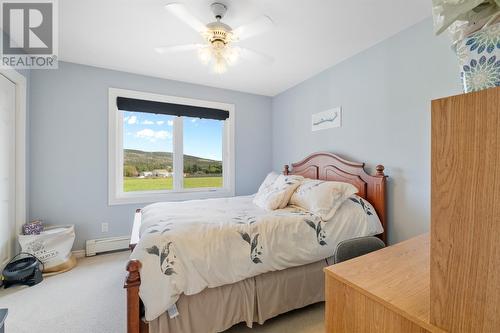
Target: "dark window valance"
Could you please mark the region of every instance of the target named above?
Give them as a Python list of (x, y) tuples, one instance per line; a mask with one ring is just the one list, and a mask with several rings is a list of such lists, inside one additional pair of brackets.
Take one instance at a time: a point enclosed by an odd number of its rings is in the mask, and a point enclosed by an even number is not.
[(178, 104), (129, 98), (123, 97), (117, 97), (117, 108), (122, 111), (143, 112), (157, 114), (161, 114), (177, 116), (182, 116), (220, 120), (226, 120), (229, 116), (229, 112), (225, 110)]

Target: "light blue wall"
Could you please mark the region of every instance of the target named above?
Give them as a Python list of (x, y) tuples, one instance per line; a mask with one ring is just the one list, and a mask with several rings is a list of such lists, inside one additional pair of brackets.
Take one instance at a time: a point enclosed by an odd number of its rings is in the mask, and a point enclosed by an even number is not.
[[(297, 161), (314, 151), (330, 151), (355, 161), (365, 162), (372, 171), (375, 165), (384, 163), (389, 179), (388, 209), (389, 225), (389, 241), (397, 242), (427, 231), (430, 223), (430, 100), (461, 92), (457, 60), (450, 48), (448, 37), (435, 38), (432, 32), (432, 21), (428, 19), (369, 49), (327, 70), (273, 98), (273, 168), (279, 171), (284, 163)], [(311, 114), (336, 106), (343, 106), (342, 128), (311, 132)]]
[[(130, 233), (134, 209), (141, 205), (108, 206), (108, 150), (108, 88), (112, 87), (231, 103), (236, 104), (236, 135), (235, 139), (236, 161), (236, 194), (241, 195), (254, 193), (267, 172), (271, 169), (271, 98), (121, 72), (62, 62), (57, 70), (32, 70), (31, 75), (29, 124), (30, 128), (30, 218), (43, 218), (48, 223), (76, 225), (77, 240), (74, 249), (83, 249), (85, 240), (101, 237), (126, 235)], [(101, 234), (101, 222), (109, 222), (109, 233)]]

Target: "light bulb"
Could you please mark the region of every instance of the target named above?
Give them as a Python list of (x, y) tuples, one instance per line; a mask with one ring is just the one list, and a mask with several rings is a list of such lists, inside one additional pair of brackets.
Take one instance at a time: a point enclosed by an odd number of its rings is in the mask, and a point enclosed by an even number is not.
[(217, 57), (216, 61), (214, 63), (213, 69), (216, 74), (221, 74), (226, 72), (227, 70), (227, 64), (226, 60), (222, 57)]
[(231, 48), (231, 47), (227, 49), (224, 56), (226, 60), (229, 65), (234, 65), (237, 61), (239, 57), (239, 50), (235, 48)]
[(205, 47), (198, 50), (198, 56), (201, 62), (205, 65), (207, 65), (210, 61), (212, 57), (212, 55), (210, 49), (207, 47)]

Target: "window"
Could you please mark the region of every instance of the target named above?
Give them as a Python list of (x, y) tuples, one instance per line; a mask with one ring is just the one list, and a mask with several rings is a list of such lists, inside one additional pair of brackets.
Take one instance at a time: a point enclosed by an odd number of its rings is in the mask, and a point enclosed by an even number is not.
[(153, 94), (110, 88), (109, 93), (109, 204), (141, 203), (160, 201), (196, 199), (234, 195), (234, 105), (222, 103)]
[(224, 121), (211, 119), (200, 119), (192, 117), (183, 117), (183, 144), (184, 148), (183, 161), (184, 174), (183, 181), (183, 188), (219, 188), (223, 187), (223, 167), (222, 162), (223, 144)]

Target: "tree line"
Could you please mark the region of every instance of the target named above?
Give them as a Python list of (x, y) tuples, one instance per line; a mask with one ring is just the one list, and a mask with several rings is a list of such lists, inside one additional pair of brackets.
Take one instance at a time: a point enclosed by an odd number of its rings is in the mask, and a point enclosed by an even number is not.
[[(167, 170), (168, 172), (172, 172), (172, 165), (168, 165), (164, 163), (157, 163), (153, 162), (153, 163), (126, 164), (125, 163), (123, 171), (125, 177), (137, 177), (143, 172), (151, 172), (154, 170)], [(212, 176), (217, 175), (222, 175), (222, 164), (215, 164), (199, 165), (195, 163), (189, 164), (186, 163), (184, 166), (184, 173), (191, 175), (199, 176), (208, 175)]]

